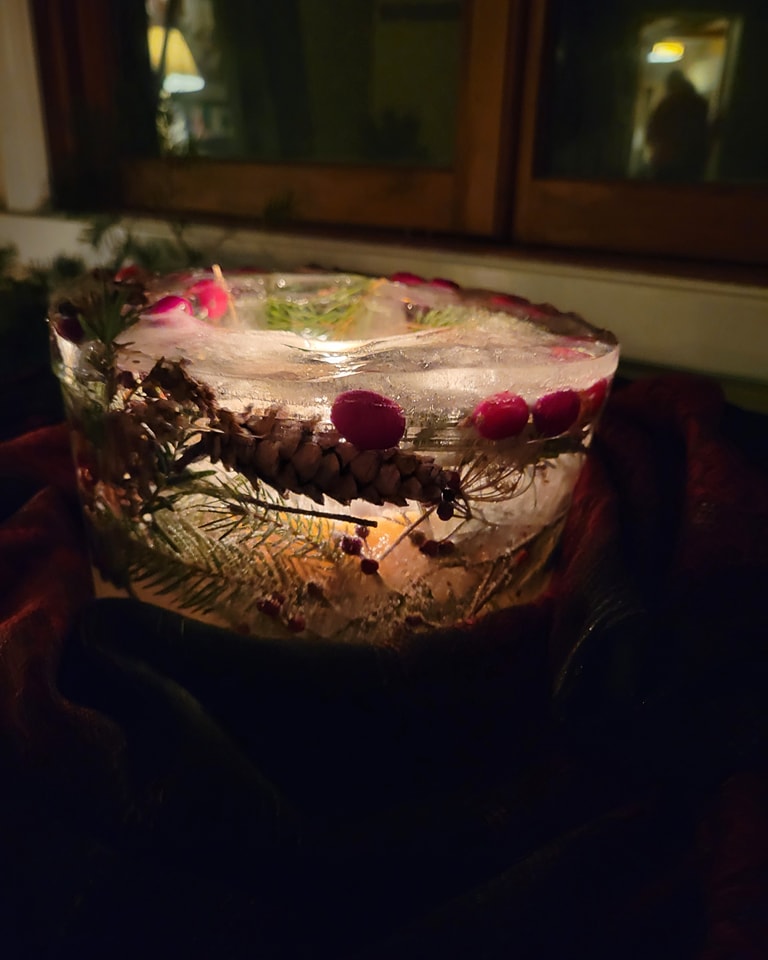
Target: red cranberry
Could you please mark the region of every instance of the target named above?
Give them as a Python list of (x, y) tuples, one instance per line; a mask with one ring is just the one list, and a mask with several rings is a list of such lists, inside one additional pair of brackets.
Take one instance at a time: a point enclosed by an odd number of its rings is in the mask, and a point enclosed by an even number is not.
[(540, 435), (546, 437), (558, 436), (566, 431), (577, 419), (580, 411), (580, 398), (577, 392), (568, 388), (542, 396), (533, 407), (533, 419), (535, 427)]
[(390, 277), (391, 282), (397, 282), (409, 285), (420, 285), (425, 283), (424, 277), (405, 271), (393, 273)]
[(369, 535), (369, 527), (362, 525), (357, 525), (355, 528), (355, 535), (363, 540), (367, 539)]
[(331, 420), (334, 426), (344, 438), (361, 450), (380, 450), (397, 445), (404, 434), (406, 423), (404, 412), (395, 401), (372, 391), (362, 390), (351, 390), (337, 396), (331, 410)]
[(455, 509), (453, 503), (444, 500), (437, 506), (437, 515), (441, 521), (449, 521), (454, 515)]
[(529, 305), (529, 301), (519, 296), (503, 294), (496, 294), (490, 297), (489, 302), (492, 306), (503, 307), (520, 307)]
[(213, 279), (202, 279), (188, 288), (187, 293), (196, 298), (209, 319), (216, 320), (224, 316), (229, 308), (229, 300), (226, 290)]
[(480, 435), (485, 439), (494, 440), (500, 440), (516, 436), (521, 433), (527, 423), (529, 414), (528, 405), (522, 397), (508, 392), (502, 392), (485, 399), (477, 406), (471, 416), (471, 421)]
[(193, 312), (192, 304), (188, 299), (174, 295), (166, 295), (148, 306), (143, 312), (143, 316), (151, 321), (153, 326), (161, 326), (172, 325), (177, 314), (182, 313), (192, 316)]
[(378, 561), (372, 558), (365, 558), (361, 560), (360, 566), (361, 572), (365, 575), (374, 575), (378, 573), (379, 565)]
[(145, 269), (136, 264), (131, 263), (124, 266), (117, 270), (114, 276), (115, 283), (135, 283), (143, 281), (146, 277), (148, 273)]
[(460, 291), (460, 285), (451, 280), (437, 277), (430, 280), (429, 282), (429, 286), (452, 291)]
[(306, 626), (306, 622), (304, 617), (300, 615), (295, 615), (288, 620), (286, 625), (289, 630), (294, 633), (299, 633), (305, 630)]

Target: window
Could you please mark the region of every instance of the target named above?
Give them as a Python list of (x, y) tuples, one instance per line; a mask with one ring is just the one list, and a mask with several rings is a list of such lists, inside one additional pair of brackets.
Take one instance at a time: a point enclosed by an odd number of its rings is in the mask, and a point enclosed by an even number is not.
[(538, 0), (124, 0), (119, 5), (90, 0), (33, 0), (57, 202), (68, 209), (120, 208), (158, 212), (180, 217), (207, 215), (252, 221), (359, 226), (489, 239), (499, 243), (674, 256), (768, 264), (768, 124), (768, 7), (763, 0), (637, 0), (615, 1)]
[[(527, 61), (514, 235), (529, 243), (759, 263), (768, 263), (768, 126), (763, 118), (768, 115), (768, 5), (762, 0), (675, 0), (670, 4), (647, 0), (594, 0), (587, 6), (564, 0), (552, 0), (546, 7), (534, 3), (530, 29), (530, 48), (538, 52)], [(668, 160), (666, 167), (657, 165), (663, 129)]]
[[(312, 223), (334, 223), (488, 235), (500, 232), (502, 216), (498, 203), (504, 130), (499, 123), (504, 107), (507, 35), (513, 7), (500, 0), (395, 2), (388, 0), (185, 0), (158, 11), (141, 0), (106, 5), (96, 0), (33, 0), (58, 203), (83, 209), (112, 203), (173, 213), (224, 214), (254, 219), (279, 212), (282, 205), (294, 219)], [(213, 70), (206, 91), (155, 90), (147, 31), (162, 23), (173, 29), (188, 25), (186, 41), (199, 68)], [(205, 123), (208, 136), (195, 140), (195, 151), (160, 152), (152, 108), (156, 99), (166, 106), (186, 111), (186, 124)], [(193, 10), (215, 22), (214, 51), (206, 51), (186, 19)], [(371, 110), (366, 114), (360, 105), (363, 84), (369, 87)], [(166, 145), (179, 146), (184, 139), (172, 130)], [(381, 148), (364, 156), (361, 151), (377, 140)], [(435, 126), (435, 112), (449, 121)], [(437, 34), (439, 45), (424, 43)]]

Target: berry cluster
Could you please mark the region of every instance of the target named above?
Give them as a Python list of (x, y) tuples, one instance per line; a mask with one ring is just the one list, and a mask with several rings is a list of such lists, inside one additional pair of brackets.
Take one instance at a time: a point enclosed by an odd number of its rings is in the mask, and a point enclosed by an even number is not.
[(363, 556), (364, 542), (368, 535), (368, 529), (359, 525), (355, 530), (356, 536), (344, 535), (340, 541), (340, 548), (343, 553), (349, 556), (360, 557), (360, 570), (365, 575), (373, 575), (377, 573), (379, 569), (379, 562), (375, 559), (371, 557)]
[(285, 627), (291, 632), (296, 633), (302, 632), (306, 627), (306, 622), (304, 617), (300, 614), (285, 614), (284, 607), (286, 602), (286, 598), (283, 594), (276, 592), (257, 601), (256, 606), (257, 610), (264, 615), (272, 619), (283, 619)]
[(535, 437), (549, 438), (562, 435), (581, 418), (589, 418), (599, 411), (607, 395), (608, 385), (607, 380), (600, 380), (586, 390), (579, 392), (572, 389), (562, 389), (542, 396), (530, 407), (521, 396), (505, 391), (486, 398), (477, 405), (468, 420), (482, 438), (497, 441), (521, 436), (531, 420)]
[(215, 279), (205, 278), (192, 283), (184, 291), (184, 295), (167, 294), (148, 306), (143, 312), (143, 316), (156, 326), (172, 325), (180, 313), (192, 317), (214, 321), (219, 321), (224, 317), (230, 306), (229, 295), (225, 287)]

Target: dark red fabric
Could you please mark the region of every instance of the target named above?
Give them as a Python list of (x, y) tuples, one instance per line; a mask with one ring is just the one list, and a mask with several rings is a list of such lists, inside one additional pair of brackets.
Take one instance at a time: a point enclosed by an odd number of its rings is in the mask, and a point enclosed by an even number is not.
[(83, 541), (73, 506), (74, 484), (66, 430), (63, 426), (45, 428), (0, 445), (0, 475), (20, 481), (25, 490), (25, 503), (0, 527), (0, 575), (3, 587), (0, 603), (0, 653), (2, 660), (0, 708), (3, 728), (14, 731), (27, 753), (46, 748), (50, 732), (45, 726), (59, 718), (59, 711), (68, 707), (57, 697), (54, 676), (62, 643), (76, 612), (88, 597), (88, 581)]
[(705, 810), (701, 822), (700, 837), (705, 893), (710, 921), (705, 945), (699, 960), (723, 960), (734, 957), (758, 960), (765, 957), (768, 946), (768, 801), (768, 772), (763, 769), (735, 772), (719, 789)]
[(7, 956), (199, 955), (287, 957), (690, 957), (699, 960), (768, 956), (768, 526), (765, 419), (725, 407), (717, 387), (706, 379), (673, 376), (620, 385), (611, 398), (577, 490), (548, 593), (537, 603), (482, 622), (477, 628), (412, 640), (395, 652), (264, 644), (188, 628), (149, 612), (90, 604), (87, 562), (64, 425), (43, 428), (0, 443), (0, 480), (5, 520), (0, 527), (0, 854), (5, 862), (0, 953)]

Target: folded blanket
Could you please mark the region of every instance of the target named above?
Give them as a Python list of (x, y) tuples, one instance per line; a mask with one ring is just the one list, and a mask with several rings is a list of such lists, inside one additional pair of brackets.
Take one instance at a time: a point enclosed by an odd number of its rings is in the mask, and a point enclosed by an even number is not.
[(703, 378), (669, 376), (616, 386), (577, 489), (549, 588), (535, 603), (488, 617), (474, 627), (408, 638), (399, 649), (246, 638), (127, 600), (90, 600), (90, 578), (64, 425), (45, 426), (0, 443), (0, 816), (2, 956), (165, 956), (288, 958), (470, 957), (761, 957), (768, 941), (768, 618), (762, 592), (768, 582), (768, 426), (764, 419), (725, 406), (716, 386)]

